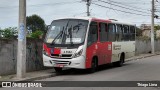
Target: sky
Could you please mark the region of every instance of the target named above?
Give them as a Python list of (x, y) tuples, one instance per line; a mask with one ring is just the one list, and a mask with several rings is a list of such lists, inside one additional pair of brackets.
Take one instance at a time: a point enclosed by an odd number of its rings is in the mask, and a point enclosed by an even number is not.
[[(95, 17), (105, 19), (115, 19), (121, 22), (130, 23), (138, 25), (143, 24), (150, 24), (151, 20), (151, 16), (150, 12), (151, 8), (151, 0), (92, 0), (92, 2), (90, 8), (91, 13), (91, 17)], [(49, 25), (54, 19), (62, 17), (82, 17), (87, 15), (86, 12), (86, 3), (81, 0), (26, 0), (27, 2), (27, 16), (29, 16), (35, 14), (36, 14), (42, 17), (47, 25)], [(0, 0), (0, 28), (13, 27), (17, 27), (18, 25), (19, 4), (19, 0)], [(158, 0), (159, 2), (156, 2), (156, 14), (159, 15), (160, 10), (160, 0)], [(155, 23), (156, 23), (160, 24), (160, 19), (155, 19)]]

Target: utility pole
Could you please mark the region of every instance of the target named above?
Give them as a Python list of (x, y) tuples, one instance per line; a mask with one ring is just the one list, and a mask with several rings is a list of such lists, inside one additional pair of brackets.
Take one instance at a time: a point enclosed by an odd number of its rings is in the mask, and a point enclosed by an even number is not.
[(87, 7), (87, 16), (90, 16), (90, 10), (89, 9), (91, 2), (90, 0), (87, 0), (87, 5), (86, 3)]
[(81, 0), (88, 3), (86, 3), (87, 9), (87, 16), (90, 16), (90, 10), (91, 0)]
[(154, 0), (152, 0), (152, 4), (151, 7), (152, 5), (151, 15), (152, 13), (151, 18), (151, 44), (152, 54), (156, 53), (155, 52), (154, 41), (154, 17), (155, 13), (154, 15), (155, 10), (154, 5), (155, 7), (154, 2)]
[(17, 58), (17, 78), (23, 78), (25, 77), (26, 69), (26, 0), (19, 0), (19, 24), (18, 39), (18, 43)]

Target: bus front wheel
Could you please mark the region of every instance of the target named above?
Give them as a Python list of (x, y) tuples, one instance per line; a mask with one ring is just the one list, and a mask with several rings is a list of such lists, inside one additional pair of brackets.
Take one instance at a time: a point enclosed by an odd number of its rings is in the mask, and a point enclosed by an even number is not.
[(94, 73), (97, 69), (98, 65), (97, 58), (93, 58), (93, 59), (91, 63), (91, 68), (89, 70), (90, 73)]

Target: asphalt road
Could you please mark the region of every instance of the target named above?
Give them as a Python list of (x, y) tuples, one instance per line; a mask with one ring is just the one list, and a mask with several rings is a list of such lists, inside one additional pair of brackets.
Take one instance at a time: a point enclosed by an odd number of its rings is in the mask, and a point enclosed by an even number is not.
[[(125, 63), (124, 66), (120, 67), (114, 67), (111, 65), (107, 65), (102, 67), (96, 72), (92, 74), (87, 73), (87, 71), (81, 70), (65, 70), (63, 74), (53, 77), (41, 80), (39, 81), (160, 81), (160, 55), (158, 56), (154, 56), (142, 59), (130, 61)], [(44, 88), (0, 88), (0, 90), (10, 90), (8, 89), (17, 90), (55, 90), (160, 90), (160, 88), (154, 87), (48, 87)]]

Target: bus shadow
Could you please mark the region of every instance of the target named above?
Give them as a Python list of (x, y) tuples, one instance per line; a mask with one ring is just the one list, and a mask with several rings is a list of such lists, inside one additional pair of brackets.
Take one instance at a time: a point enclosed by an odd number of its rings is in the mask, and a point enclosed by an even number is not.
[[(92, 74), (94, 73), (89, 73), (89, 72), (88, 68), (87, 70), (79, 69), (66, 69), (68, 70), (63, 70), (63, 72), (56, 74), (59, 75), (83, 75)], [(113, 66), (113, 64), (106, 64), (104, 65), (100, 65), (97, 69), (95, 73), (103, 71), (117, 68), (122, 68), (120, 67)], [(125, 64), (121, 67), (124, 67), (129, 65), (131, 64), (126, 63), (128, 64)]]

